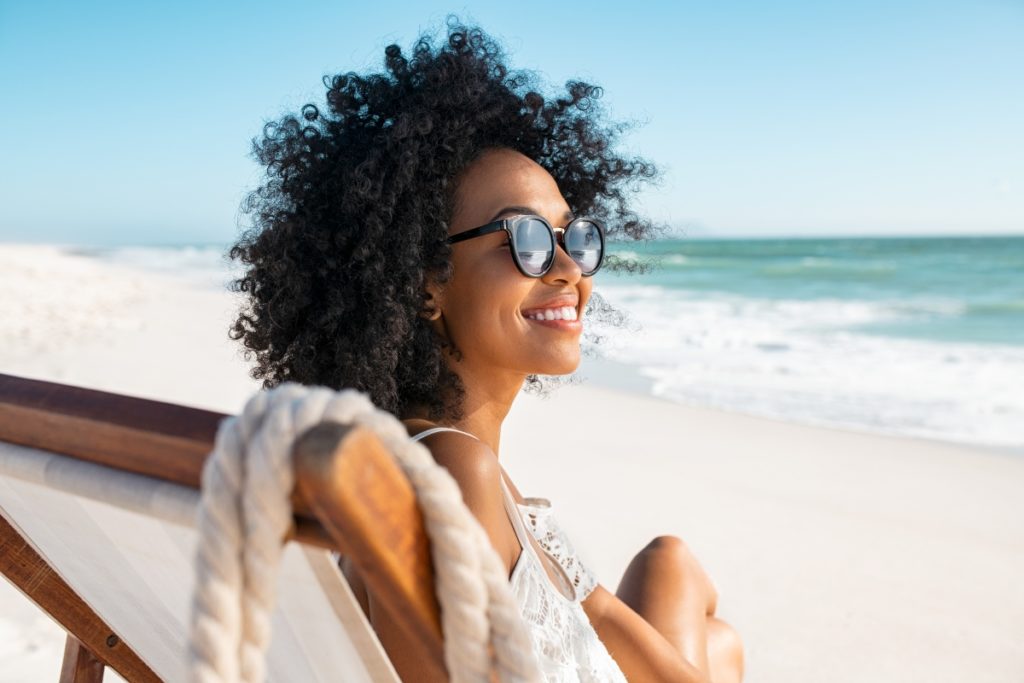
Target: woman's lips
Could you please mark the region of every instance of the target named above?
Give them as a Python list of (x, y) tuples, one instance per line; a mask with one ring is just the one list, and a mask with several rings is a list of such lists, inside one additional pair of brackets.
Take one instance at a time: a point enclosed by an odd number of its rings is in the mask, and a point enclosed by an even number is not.
[(582, 330), (582, 320), (569, 320), (557, 319), (549, 320), (545, 319), (541, 320), (523, 317), (530, 323), (570, 332), (578, 332)]

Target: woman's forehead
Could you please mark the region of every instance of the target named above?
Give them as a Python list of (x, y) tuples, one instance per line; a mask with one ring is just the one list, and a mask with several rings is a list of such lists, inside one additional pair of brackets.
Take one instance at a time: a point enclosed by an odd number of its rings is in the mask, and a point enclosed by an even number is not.
[(468, 166), (461, 178), (456, 195), (457, 217), (471, 223), (475, 221), (486, 222), (506, 207), (530, 207), (537, 213), (551, 219), (561, 220), (569, 208), (550, 173), (534, 161), (516, 151), (501, 149), (486, 152)]

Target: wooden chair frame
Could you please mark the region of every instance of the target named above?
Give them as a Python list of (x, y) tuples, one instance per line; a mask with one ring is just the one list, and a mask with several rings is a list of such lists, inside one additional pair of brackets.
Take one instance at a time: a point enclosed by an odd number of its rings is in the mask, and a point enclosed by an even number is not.
[[(296, 442), (293, 453), (297, 483), (292, 499), (295, 515), (293, 537), (296, 541), (338, 551), (352, 561), (375, 599), (406, 632), (405, 644), (416, 653), (417, 672), (397, 671), (404, 681), (425, 675), (446, 677), (439, 613), (427, 538), (413, 489), (389, 452), (371, 430), (326, 422), (307, 430)], [(204, 460), (212, 449), (218, 425), (227, 415), (185, 406), (56, 383), (0, 374), (0, 440), (198, 489)], [(107, 665), (129, 681), (159, 681), (157, 676), (52, 569), (20, 532), (0, 516), (0, 573), (68, 632), (60, 683), (99, 683)]]

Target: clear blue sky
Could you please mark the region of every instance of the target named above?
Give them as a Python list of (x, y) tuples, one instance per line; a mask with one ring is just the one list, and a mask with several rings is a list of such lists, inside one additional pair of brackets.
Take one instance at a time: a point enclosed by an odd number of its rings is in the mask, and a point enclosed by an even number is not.
[(694, 236), (1024, 233), (1024, 0), (897, 2), (496, 2), (462, 5), (431, 2), (281, 3), (0, 2), (0, 240), (138, 244), (229, 241), (238, 234), (240, 198), (257, 183), (260, 169), (249, 156), (250, 141), (265, 121), (322, 97), (323, 74), (379, 67), (384, 46), (394, 41), (406, 48), (422, 29), (441, 28), (448, 11), (478, 22), (507, 45), (514, 66), (538, 69), (555, 85), (577, 75), (603, 85), (612, 115), (648, 121), (625, 140), (630, 150), (647, 155), (667, 170), (661, 186), (640, 196), (645, 209)]

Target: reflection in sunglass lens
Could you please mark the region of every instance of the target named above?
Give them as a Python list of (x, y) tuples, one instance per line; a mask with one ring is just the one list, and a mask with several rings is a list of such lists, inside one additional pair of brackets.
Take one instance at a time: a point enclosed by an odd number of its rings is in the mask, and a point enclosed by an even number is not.
[(597, 268), (601, 260), (603, 249), (603, 240), (599, 227), (590, 221), (580, 220), (572, 224), (564, 236), (566, 249), (571, 257), (580, 267), (583, 274), (590, 274)]
[(552, 233), (544, 223), (535, 219), (520, 220), (516, 225), (516, 250), (520, 261), (524, 269), (528, 272), (535, 275), (540, 274), (546, 271), (554, 257), (554, 243)]

